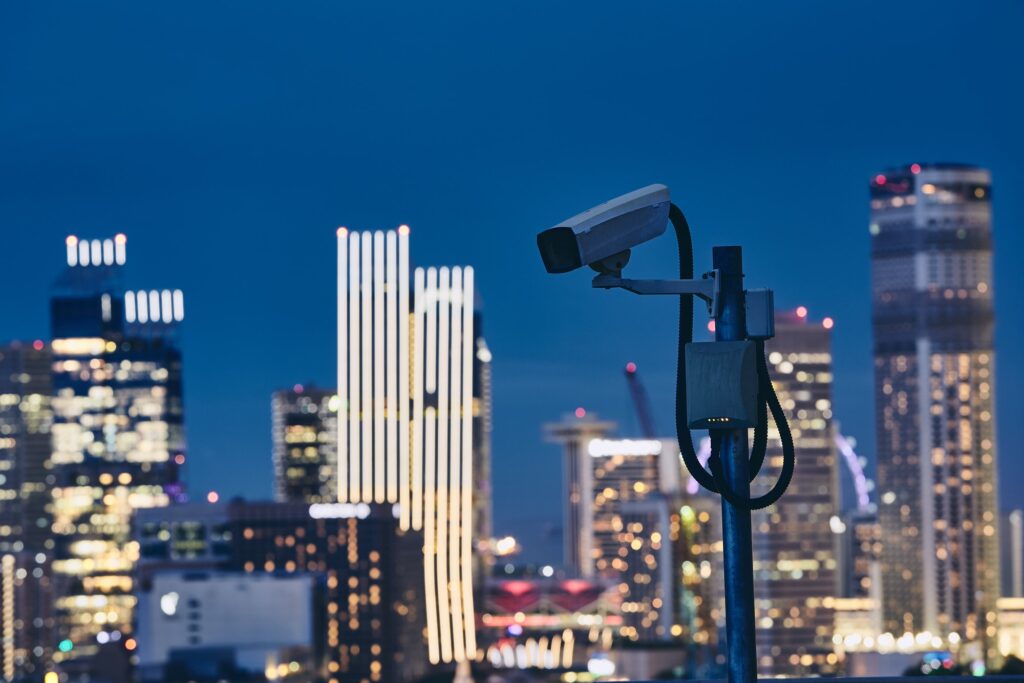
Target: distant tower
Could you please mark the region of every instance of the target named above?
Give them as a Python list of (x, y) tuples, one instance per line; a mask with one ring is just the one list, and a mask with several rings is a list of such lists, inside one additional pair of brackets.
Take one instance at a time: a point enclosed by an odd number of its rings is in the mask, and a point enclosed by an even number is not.
[[(758, 611), (758, 640), (759, 668), (764, 674), (805, 676), (827, 674), (835, 670), (832, 637), (833, 613), (829, 605), (837, 590), (836, 539), (830, 527), (831, 518), (837, 514), (838, 475), (832, 411), (831, 319), (813, 323), (808, 320), (806, 308), (797, 309), (796, 313), (777, 316), (776, 336), (766, 344), (770, 372), (783, 408), (789, 416), (798, 458), (796, 474), (785, 495), (775, 505), (753, 514), (755, 576)], [(754, 483), (771, 482), (776, 479), (782, 454), (776, 431), (771, 428), (764, 472)]]
[(275, 500), (282, 502), (296, 502), (319, 503), (334, 502), (337, 498), (337, 479), (335, 467), (337, 456), (337, 414), (339, 401), (335, 391), (309, 386), (296, 385), (293, 389), (274, 391), (272, 402), (273, 451), (275, 482)]
[(1024, 510), (1016, 509), (1003, 515), (1001, 527), (1001, 547), (1002, 563), (1001, 567), (1002, 589), (1002, 597), (1012, 597), (1017, 598), (1024, 597)]
[(137, 509), (166, 506), (182, 497), (178, 471), (185, 460), (181, 352), (175, 336), (185, 310), (181, 290), (125, 290), (122, 278), (126, 246), (124, 235), (104, 240), (67, 239), (67, 266), (55, 284), (51, 302), (53, 374), (52, 509), (55, 544), (53, 567), (57, 599), (60, 644), (55, 657), (63, 661), (95, 653), (105, 643), (125, 642), (121, 637), (132, 632), (133, 600), (132, 572), (139, 551), (131, 536), (131, 517)]
[(915, 164), (879, 173), (870, 182), (876, 419), (882, 558), (884, 628), (895, 635), (928, 632), (952, 643), (983, 642), (990, 661), (995, 659), (995, 602), (1000, 590), (994, 394), (993, 301), (990, 174), (986, 169), (960, 164)]
[(0, 673), (7, 680), (38, 677), (50, 660), (53, 648), (52, 579), (50, 573), (52, 559), (51, 521), (48, 511), (52, 478), (48, 469), (52, 420), (51, 400), (52, 390), (50, 349), (43, 341), (10, 343), (0, 347)]

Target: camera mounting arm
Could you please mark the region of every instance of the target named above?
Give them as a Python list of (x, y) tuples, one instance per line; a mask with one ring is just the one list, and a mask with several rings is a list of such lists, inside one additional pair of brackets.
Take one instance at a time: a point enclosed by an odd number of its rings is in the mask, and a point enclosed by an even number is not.
[(617, 274), (607, 273), (598, 274), (592, 281), (592, 287), (605, 289), (616, 288), (621, 288), (640, 295), (689, 295), (698, 297), (705, 301), (708, 308), (709, 316), (714, 317), (717, 312), (717, 305), (719, 290), (719, 283), (716, 270), (704, 274), (701, 280), (692, 279), (688, 280), (642, 280), (621, 278)]

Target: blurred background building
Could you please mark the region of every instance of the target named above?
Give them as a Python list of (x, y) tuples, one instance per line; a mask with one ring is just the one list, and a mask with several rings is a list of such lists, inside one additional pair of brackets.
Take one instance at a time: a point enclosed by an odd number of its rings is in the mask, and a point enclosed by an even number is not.
[(963, 164), (914, 164), (881, 172), (870, 183), (876, 421), (882, 545), (883, 610), (884, 628), (898, 638), (907, 633), (937, 635), (944, 644), (978, 643), (981, 666), (996, 659), (994, 616), (1000, 583), (993, 370), (994, 364), (991, 217), (991, 180), (987, 170)]

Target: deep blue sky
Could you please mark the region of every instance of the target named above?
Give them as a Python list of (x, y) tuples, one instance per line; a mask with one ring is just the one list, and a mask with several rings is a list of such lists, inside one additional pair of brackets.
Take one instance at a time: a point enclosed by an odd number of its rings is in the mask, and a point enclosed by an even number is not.
[[(539, 542), (543, 526), (560, 522), (560, 453), (540, 440), (540, 424), (580, 405), (633, 426), (621, 366), (638, 361), (664, 431), (670, 424), (676, 322), (672, 303), (590, 290), (587, 275), (545, 276), (533, 245), (536, 231), (611, 196), (651, 182), (666, 182), (694, 225), (698, 269), (709, 265), (712, 243), (744, 244), (750, 285), (774, 287), (778, 303), (836, 318), (836, 408), (844, 429), (872, 451), (867, 181), (881, 167), (915, 161), (964, 161), (988, 166), (994, 174), (999, 426), (1003, 505), (1024, 505), (1022, 440), (1024, 284), (1017, 261), (1024, 248), (1024, 44), (1021, 0), (885, 2), (461, 2), (249, 2), (0, 3), (0, 339), (47, 336), (47, 288), (63, 263), (63, 236), (127, 233), (133, 284), (180, 287), (186, 291), (186, 396), (192, 490), (265, 497), (271, 492), (269, 392), (299, 382), (334, 383), (333, 230), (340, 224), (359, 229), (412, 225), (414, 260), (421, 264), (465, 263), (477, 266), (495, 372), (494, 488), (498, 530), (525, 535), (530, 558), (557, 560), (557, 545)], [(669, 236), (635, 253), (633, 274), (672, 274), (674, 246)]]

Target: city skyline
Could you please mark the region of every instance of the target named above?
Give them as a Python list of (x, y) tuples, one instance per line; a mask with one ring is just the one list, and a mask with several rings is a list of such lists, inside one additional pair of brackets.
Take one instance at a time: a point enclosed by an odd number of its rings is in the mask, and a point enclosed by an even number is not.
[[(1021, 101), (999, 76), (1020, 61), (1009, 40), (1019, 3), (938, 3), (927, 7), (889, 7), (883, 27), (868, 13), (827, 6), (791, 26), (762, 7), (736, 17), (721, 9), (654, 8), (636, 17), (599, 3), (586, 20), (587, 37), (571, 33), (574, 14), (554, 9), (549, 23), (533, 26), (496, 8), (468, 13), (448, 29), (444, 10), (395, 27), (395, 39), (420, 52), (422, 59), (386, 55), (351, 28), (384, 25), (376, 9), (350, 15), (322, 9), (291, 19), (257, 6), (237, 42), (220, 45), (208, 27), (230, 25), (235, 15), (211, 10), (206, 28), (173, 23), (179, 34), (147, 46), (102, 9), (56, 20), (49, 27), (62, 50), (46, 56), (15, 30), (4, 28), (4, 50), (39, 58), (0, 76), (5, 91), (19, 94), (1, 113), (0, 223), (20, 259), (0, 276), (5, 289), (29, 294), (0, 303), (4, 338), (46, 338), (45, 291), (60, 264), (53, 248), (70, 233), (91, 237), (123, 232), (140, 252), (166, 255), (140, 275), (149, 285), (182, 287), (189, 300), (185, 385), (192, 490), (264, 498), (271, 492), (269, 393), (298, 382), (334, 383), (330, 252), (338, 223), (357, 229), (411, 225), (424, 263), (457, 262), (477, 265), (495, 363), (495, 530), (508, 533), (557, 517), (558, 450), (544, 445), (537, 425), (583, 404), (610, 418), (630, 415), (618, 368), (629, 359), (641, 365), (661, 425), (669, 425), (674, 311), (656, 302), (638, 304), (621, 294), (579, 291), (580, 278), (545, 279), (533, 251), (532, 236), (555, 218), (648, 181), (671, 184), (694, 223), (697, 268), (707, 267), (710, 243), (740, 242), (760, 256), (750, 260), (751, 278), (773, 283), (782, 308), (801, 304), (836, 319), (836, 416), (866, 454), (875, 450), (871, 411), (856, 405), (871, 386), (868, 280), (869, 236), (863, 183), (881, 167), (916, 161), (961, 159), (993, 170), (1000, 407), (1021, 401), (1022, 354), (1014, 346), (1022, 331), (1021, 286), (1010, 257), (1020, 249), (1024, 205), (1011, 191), (1020, 185)], [(605, 93), (591, 67), (617, 79), (652, 68), (639, 84), (667, 90), (664, 111), (636, 109)], [(283, 65), (266, 73), (271, 95), (259, 95), (248, 64), (231, 57), (233, 49), (256, 59), (273, 26), (287, 47), (301, 30), (313, 32), (295, 56), (271, 46), (265, 57)], [(433, 49), (420, 34), (434, 33), (456, 44), (456, 31), (488, 25), (497, 17), (511, 26), (495, 48), (475, 40), (459, 48)], [(181, 56), (187, 68), (218, 57), (211, 73), (182, 82), (165, 78), (180, 69), (170, 42), (184, 38), (204, 48), (201, 57)], [(890, 62), (908, 53), (930, 53), (932, 67), (905, 79), (876, 80)], [(345, 75), (349, 96), (362, 104), (338, 119), (339, 100), (322, 93), (330, 78), (367, 69), (366, 80)], [(653, 274), (673, 272), (671, 255), (640, 249), (630, 270)], [(478, 94), (427, 106), (423, 83), (438, 88), (479, 84)], [(582, 101), (588, 114), (575, 130), (535, 123), (538, 103), (565, 123)], [(3, 27), (42, 21), (34, 8), (3, 8)], [(1024, 474), (1020, 456), (1004, 447), (1002, 485)], [(591, 330), (612, 318), (628, 333), (593, 345)], [(529, 83), (511, 65), (556, 64), (551, 75)], [(770, 93), (774, 106), (759, 112), (758, 122), (719, 111), (748, 111), (751, 102)], [(720, 28), (738, 26), (719, 46), (693, 28), (701, 23)], [(1000, 442), (1019, 443), (1022, 425), (1003, 419)], [(776, 66), (749, 67), (752, 55), (781, 49)], [(957, 36), (957, 55), (933, 54), (929, 46)], [(712, 88), (724, 74), (737, 78), (736, 95)], [(850, 45), (854, 31), (871, 29), (875, 45)], [(593, 50), (623, 32), (628, 50)], [(677, 27), (690, 37), (683, 56), (672, 47)], [(593, 140), (613, 126), (624, 131), (597, 149)], [(63, 73), (71, 50), (75, 52), (77, 86)], [(290, 116), (311, 125), (304, 135), (279, 121)], [(550, 557), (540, 538), (528, 539), (527, 552)], [(201, 104), (166, 108), (184, 91)], [(962, 96), (935, 99), (952, 78)], [(310, 80), (289, 87), (285, 75), (310, 72)], [(333, 30), (342, 28), (346, 48), (335, 52)], [(168, 19), (135, 7), (135, 20)], [(879, 112), (884, 111), (917, 112), (908, 122)], [(52, 268), (26, 257), (54, 253)], [(135, 65), (122, 64), (123, 49), (139, 55)], [(751, 29), (767, 22), (780, 40)], [(276, 361), (254, 373), (254, 360), (273, 357)], [(807, 48), (822, 54), (812, 65), (802, 59)], [(1004, 507), (1014, 506), (1016, 492), (1003, 490)], [(371, 130), (367, 145), (347, 131)], [(230, 129), (244, 107), (247, 125)], [(118, 63), (109, 83), (97, 77)], [(701, 68), (684, 69), (684, 56)], [(82, 26), (94, 37), (82, 44)]]

